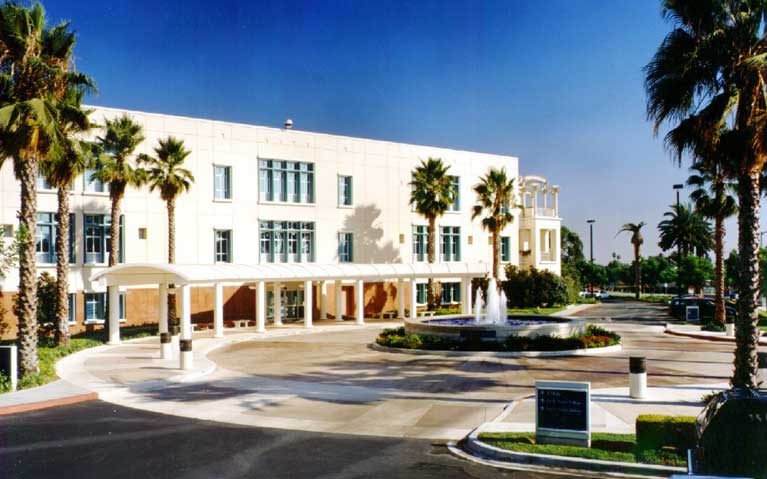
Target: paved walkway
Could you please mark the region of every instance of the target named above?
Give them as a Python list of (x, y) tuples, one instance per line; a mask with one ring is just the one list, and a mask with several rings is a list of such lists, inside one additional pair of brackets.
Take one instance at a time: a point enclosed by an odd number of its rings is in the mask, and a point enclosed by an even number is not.
[[(615, 318), (603, 324), (624, 336), (624, 351), (607, 356), (527, 359), (489, 358), (449, 358), (434, 356), (415, 356), (377, 352), (367, 346), (386, 323), (370, 324), (362, 327), (351, 324), (319, 323), (313, 331), (295, 327), (269, 329), (267, 333), (231, 332), (226, 340), (216, 340), (205, 334), (195, 334), (195, 370), (188, 374), (177, 369), (179, 361), (160, 361), (156, 338), (138, 340), (115, 347), (100, 347), (63, 359), (57, 368), (61, 377), (89, 390), (97, 391), (102, 399), (123, 405), (157, 412), (244, 425), (324, 432), (456, 440), (478, 425), (498, 418), (514, 427), (530, 422), (524, 401), (513, 414), (501, 415), (511, 400), (522, 400), (532, 394), (535, 380), (564, 380), (591, 381), (601, 412), (594, 415), (596, 424), (601, 416), (605, 430), (622, 431), (632, 427), (635, 414), (646, 411), (679, 414), (695, 414), (702, 408), (701, 394), (725, 385), (731, 372), (732, 345), (667, 335), (662, 332), (666, 317), (663, 309), (648, 304), (627, 302), (597, 306), (576, 314), (600, 320)], [(638, 405), (626, 400), (628, 356), (638, 354), (648, 356), (649, 386), (656, 389), (655, 399)]]

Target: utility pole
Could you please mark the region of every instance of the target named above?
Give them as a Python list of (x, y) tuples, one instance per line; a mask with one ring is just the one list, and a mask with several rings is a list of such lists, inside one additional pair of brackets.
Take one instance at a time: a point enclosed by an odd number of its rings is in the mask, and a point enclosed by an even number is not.
[[(593, 237), (593, 225), (596, 221), (594, 219), (590, 219), (586, 221), (589, 225), (590, 233), (590, 261), (593, 265), (594, 261)], [(593, 282), (591, 277), (589, 283), (590, 292), (593, 293)]]
[[(681, 245), (677, 240), (677, 252), (678, 256), (677, 263), (677, 286), (678, 296), (681, 297), (681, 286), (679, 266), (680, 266), (682, 258), (681, 257)], [(680, 190), (684, 188), (684, 184), (674, 184), (673, 188), (676, 192), (676, 201), (677, 217), (679, 213), (680, 201)]]

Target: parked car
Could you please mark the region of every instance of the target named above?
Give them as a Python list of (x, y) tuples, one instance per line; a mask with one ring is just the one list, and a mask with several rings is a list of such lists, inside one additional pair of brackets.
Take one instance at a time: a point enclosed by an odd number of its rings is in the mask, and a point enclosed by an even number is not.
[[(685, 319), (686, 311), (687, 306), (699, 306), (700, 319), (713, 319), (715, 308), (714, 300), (710, 298), (692, 295), (673, 298), (669, 303), (669, 313), (674, 317), (678, 319)], [(727, 319), (734, 320), (737, 314), (736, 308), (727, 304), (725, 307)]]
[(610, 293), (606, 291), (602, 290), (598, 292), (596, 297), (599, 299), (605, 299), (610, 298)]

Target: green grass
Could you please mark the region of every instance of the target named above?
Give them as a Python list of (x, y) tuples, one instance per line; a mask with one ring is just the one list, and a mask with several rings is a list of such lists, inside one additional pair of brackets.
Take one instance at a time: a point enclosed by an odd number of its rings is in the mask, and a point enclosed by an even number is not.
[(655, 464), (677, 466), (684, 466), (686, 462), (683, 454), (668, 450), (639, 450), (636, 443), (636, 438), (634, 434), (592, 433), (592, 448), (573, 446), (545, 444), (535, 444), (535, 434), (531, 432), (519, 432), (517, 433), (483, 433), (479, 435), (479, 439), (493, 446), (517, 452), (555, 455), (618, 462)]
[[(509, 309), (507, 314), (531, 314), (550, 315), (558, 312), (564, 310), (567, 306), (555, 306), (557, 307), (535, 308)], [(458, 307), (441, 308), (435, 309), (435, 316), (450, 315), (461, 315), (461, 309), (459, 305)]]
[[(85, 332), (72, 336), (69, 347), (62, 347), (54, 345), (52, 339), (44, 338), (40, 340), (38, 347), (39, 368), (40, 372), (34, 375), (19, 379), (18, 388), (25, 389), (40, 386), (56, 380), (55, 364), (60, 359), (76, 352), (93, 347), (105, 344), (105, 335), (103, 330)], [(155, 335), (157, 330), (157, 325), (121, 327), (121, 339), (131, 339)], [(10, 381), (0, 373), (0, 393), (10, 392)]]

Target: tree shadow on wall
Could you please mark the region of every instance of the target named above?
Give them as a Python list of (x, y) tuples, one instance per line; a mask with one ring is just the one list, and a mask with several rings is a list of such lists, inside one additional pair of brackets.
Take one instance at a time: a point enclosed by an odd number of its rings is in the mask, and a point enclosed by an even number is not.
[(392, 240), (383, 241), (384, 231), (379, 219), (382, 210), (373, 204), (356, 206), (352, 213), (345, 218), (342, 231), (353, 233), (353, 259), (355, 263), (401, 263), (399, 249)]

